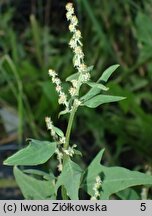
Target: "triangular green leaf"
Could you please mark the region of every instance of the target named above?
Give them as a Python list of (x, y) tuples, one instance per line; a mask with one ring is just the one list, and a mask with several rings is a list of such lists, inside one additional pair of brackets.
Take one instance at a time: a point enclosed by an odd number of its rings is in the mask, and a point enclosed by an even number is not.
[(29, 145), (26, 147), (20, 150), (16, 153), (4, 161), (4, 165), (36, 165), (45, 163), (55, 152), (56, 148), (56, 143), (54, 142), (42, 141), (31, 139), (29, 141)]
[(100, 193), (101, 195), (100, 199), (108, 199), (111, 195), (130, 187), (138, 185), (152, 185), (152, 176), (139, 172), (135, 171), (131, 171), (127, 169), (120, 167), (106, 167), (100, 164), (101, 159), (103, 154), (103, 150), (98, 153), (98, 154), (92, 162), (85, 173), (85, 177), (82, 186), (92, 197), (94, 194), (93, 187), (95, 183), (95, 178), (99, 175), (100, 175), (102, 182), (101, 189)]
[(98, 175), (100, 175), (101, 171), (101, 164), (100, 164), (104, 151), (104, 149), (102, 149), (97, 155), (91, 163), (84, 174), (84, 179), (82, 184), (82, 188), (83, 188), (87, 191), (89, 195), (94, 196), (93, 186), (94, 186), (96, 180), (95, 180)]
[(127, 188), (130, 187), (138, 185), (152, 185), (152, 176), (139, 172), (135, 171), (131, 171), (127, 169), (120, 167), (109, 167), (101, 166), (101, 171), (103, 174), (103, 181), (102, 186), (101, 199), (108, 199), (110, 196), (111, 195)]
[(67, 192), (67, 194), (70, 198), (72, 200), (78, 200), (78, 194), (82, 172), (81, 168), (69, 158), (68, 158), (65, 163), (61, 174), (60, 175), (56, 184), (56, 192), (60, 186), (63, 185), (65, 188)]
[(98, 82), (101, 81), (107, 82), (109, 78), (112, 74), (119, 66), (118, 64), (114, 65), (113, 65), (109, 67), (104, 71), (102, 75), (99, 79)]
[(25, 199), (38, 200), (48, 199), (49, 197), (54, 196), (55, 192), (55, 186), (53, 181), (38, 180), (30, 176), (25, 174), (20, 170), (16, 167), (14, 167), (14, 173), (16, 181), (20, 188), (22, 192)]
[(90, 108), (95, 108), (100, 105), (106, 103), (119, 101), (125, 99), (125, 97), (116, 96), (108, 95), (98, 95), (84, 102), (84, 105)]

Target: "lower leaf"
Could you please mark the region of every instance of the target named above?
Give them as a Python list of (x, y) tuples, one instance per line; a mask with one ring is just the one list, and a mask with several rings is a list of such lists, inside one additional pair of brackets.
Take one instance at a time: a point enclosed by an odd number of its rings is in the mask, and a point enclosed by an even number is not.
[(78, 200), (78, 193), (80, 185), (80, 181), (82, 173), (82, 171), (80, 167), (69, 158), (68, 158), (65, 163), (61, 174), (60, 175), (56, 184), (56, 192), (60, 186), (63, 185), (65, 188), (67, 192), (67, 194), (70, 198), (70, 199), (74, 200)]
[(138, 185), (152, 185), (152, 176), (139, 172), (135, 171), (131, 171), (125, 168), (119, 167), (107, 167), (100, 164), (100, 163), (104, 150), (101, 150), (92, 162), (88, 168), (85, 173), (84, 178), (82, 185), (83, 188), (87, 191), (90, 196), (94, 196), (94, 193), (93, 189), (95, 182), (96, 177), (99, 175), (102, 181), (102, 183), (100, 193), (100, 199), (109, 199), (109, 197), (113, 194), (115, 194), (127, 188)]
[(14, 174), (16, 181), (20, 188), (25, 199), (38, 200), (38, 199), (42, 200), (50, 198), (50, 200), (52, 196), (55, 196), (55, 186), (53, 181), (43, 180), (38, 180), (28, 175), (24, 174), (21, 170), (16, 167), (14, 167)]
[(26, 147), (20, 150), (16, 153), (4, 161), (4, 165), (36, 165), (45, 163), (55, 152), (56, 148), (56, 143), (54, 142), (42, 141), (31, 139), (29, 141), (29, 145)]

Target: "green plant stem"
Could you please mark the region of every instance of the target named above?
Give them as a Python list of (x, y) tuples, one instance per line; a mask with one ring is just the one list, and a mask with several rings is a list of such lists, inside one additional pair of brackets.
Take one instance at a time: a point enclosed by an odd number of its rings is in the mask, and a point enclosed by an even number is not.
[(77, 108), (78, 107), (74, 106), (70, 114), (70, 115), (67, 128), (66, 135), (66, 140), (64, 145), (64, 149), (68, 149), (69, 145), (70, 136), (73, 123), (74, 118)]
[[(76, 107), (74, 103), (73, 107), (72, 111), (71, 111), (69, 119), (67, 128), (66, 133), (66, 140), (64, 145), (64, 149), (68, 149), (69, 145), (70, 136), (73, 123), (74, 117), (77, 109), (77, 105)], [(67, 193), (63, 185), (61, 188), (61, 192), (63, 200), (67, 200), (69, 199), (67, 195)], [(68, 157), (68, 155), (64, 154), (63, 157), (63, 167), (65, 163), (65, 162)]]

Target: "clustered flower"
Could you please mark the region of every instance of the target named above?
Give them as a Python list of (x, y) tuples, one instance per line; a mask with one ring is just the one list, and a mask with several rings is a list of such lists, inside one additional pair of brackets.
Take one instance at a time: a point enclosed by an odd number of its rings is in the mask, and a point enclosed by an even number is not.
[(69, 149), (63, 149), (63, 152), (67, 155), (71, 157), (74, 155), (74, 148), (76, 148), (76, 147), (75, 143), (73, 146), (68, 148)]
[(90, 75), (87, 71), (87, 67), (84, 62), (84, 54), (82, 48), (83, 45), (81, 41), (81, 33), (79, 29), (77, 28), (78, 24), (78, 20), (74, 13), (74, 8), (72, 3), (68, 3), (66, 6), (67, 13), (66, 14), (67, 20), (70, 22), (69, 27), (70, 32), (73, 34), (71, 39), (70, 40), (69, 45), (71, 49), (72, 49), (74, 54), (73, 62), (75, 69), (76, 67), (79, 73), (80, 73), (79, 80), (72, 80), (72, 86), (69, 90), (69, 92), (72, 97), (77, 96), (78, 92), (78, 90), (81, 84), (86, 82), (89, 81), (90, 77)]
[(102, 182), (100, 177), (98, 175), (96, 178), (96, 181), (93, 188), (94, 194), (91, 198), (91, 200), (97, 200), (100, 196), (99, 190), (101, 187)]
[(75, 107), (77, 107), (81, 105), (81, 101), (79, 99), (75, 99), (74, 102)]
[(66, 140), (66, 138), (65, 137), (61, 137), (59, 141), (60, 144), (65, 144)]
[(87, 82), (90, 78), (90, 74), (88, 73), (84, 73), (84, 75), (83, 73), (81, 77), (82, 81), (83, 82)]
[(75, 87), (71, 87), (69, 90), (70, 95), (72, 96), (76, 96), (77, 94), (77, 89)]
[(52, 138), (55, 140), (58, 145), (58, 148), (56, 149), (57, 159), (59, 162), (58, 166), (57, 166), (59, 171), (61, 172), (62, 170), (62, 164), (63, 154), (59, 149), (60, 147), (59, 146), (63, 144), (65, 144), (66, 139), (63, 135), (63, 137), (59, 137), (56, 132), (55, 129), (54, 124), (53, 126), (53, 122), (52, 122), (50, 117), (46, 117), (45, 119), (46, 125), (48, 130), (50, 130)]
[(64, 136), (60, 137), (58, 136), (55, 130), (55, 128), (52, 121), (50, 117), (45, 117), (45, 119), (46, 125), (48, 130), (50, 130), (51, 135), (54, 140), (55, 141), (59, 144), (65, 144), (65, 140), (66, 140)]
[(57, 158), (59, 162), (58, 166), (56, 167), (58, 167), (58, 171), (61, 172), (63, 167), (62, 161), (63, 159), (63, 153), (57, 148), (55, 152), (57, 154)]
[(53, 122), (52, 122), (50, 117), (45, 117), (45, 119), (46, 125), (48, 130), (50, 130), (52, 138), (55, 140), (56, 140), (56, 136), (57, 138), (56, 133), (54, 129)]
[(49, 72), (48, 72), (50, 77), (52, 78), (52, 82), (56, 85), (56, 90), (59, 95), (58, 103), (61, 104), (65, 105), (66, 107), (66, 109), (68, 109), (68, 105), (67, 96), (63, 91), (61, 84), (61, 80), (58, 78), (57, 74), (54, 70), (50, 69), (49, 68)]
[(75, 155), (74, 148), (76, 148), (76, 147), (75, 143), (72, 147), (70, 147), (67, 149), (62, 148), (62, 149), (57, 148), (55, 152), (57, 154), (57, 158), (59, 162), (58, 166), (56, 167), (58, 167), (58, 171), (61, 172), (63, 167), (63, 155), (64, 153), (70, 157), (73, 157), (74, 153)]

